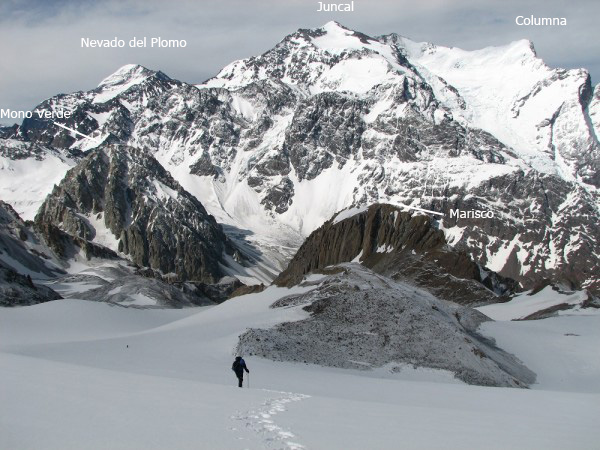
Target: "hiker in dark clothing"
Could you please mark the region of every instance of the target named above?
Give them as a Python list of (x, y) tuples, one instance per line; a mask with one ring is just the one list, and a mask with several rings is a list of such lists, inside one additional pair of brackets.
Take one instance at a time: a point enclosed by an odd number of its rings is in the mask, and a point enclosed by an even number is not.
[(248, 373), (250, 372), (249, 371), (244, 360), (243, 360), (241, 356), (237, 356), (234, 362), (233, 361), (232, 369), (235, 373), (238, 379), (240, 389), (243, 385), (243, 378), (244, 370)]

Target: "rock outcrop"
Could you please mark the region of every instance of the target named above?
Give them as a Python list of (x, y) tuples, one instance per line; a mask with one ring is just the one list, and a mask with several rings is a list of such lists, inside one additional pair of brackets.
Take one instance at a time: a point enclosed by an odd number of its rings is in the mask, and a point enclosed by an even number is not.
[(289, 361), (363, 370), (383, 367), (392, 371), (400, 371), (404, 365), (447, 370), (466, 383), (490, 386), (526, 387), (535, 381), (535, 375), (513, 356), (496, 347), (494, 343), (477, 334), (476, 329), (481, 323), (491, 319), (475, 310), (439, 300), (422, 289), (378, 275), (356, 263), (335, 266), (335, 273), (318, 281), (318, 286), (307, 293), (285, 297), (274, 303), (273, 308), (300, 307), (310, 315), (305, 319), (283, 323), (267, 329), (250, 329), (240, 337), (237, 351), (247, 355), (254, 355), (280, 361)]
[(61, 298), (59, 294), (48, 287), (34, 281), (31, 275), (44, 279), (57, 276), (63, 273), (53, 256), (31, 229), (26, 225), (10, 205), (0, 200), (0, 306), (22, 306), (40, 303)]
[(10, 267), (0, 260), (0, 307), (25, 306), (46, 302), (62, 298), (59, 294), (50, 288), (39, 284), (34, 284), (30, 276), (21, 274)]
[(345, 262), (357, 261), (377, 272), (398, 280), (406, 281), (423, 288), (440, 298), (462, 304), (479, 304), (506, 300), (508, 295), (518, 289), (518, 284), (514, 281), (500, 276), (478, 265), (464, 252), (456, 251), (447, 244), (443, 231), (436, 227), (436, 222), (431, 216), (404, 211), (392, 205), (376, 204), (366, 209), (343, 211), (312, 233), (300, 248), (287, 267), (274, 282), (279, 285), (291, 286), (297, 284), (307, 273)]
[(80, 243), (90, 243), (93, 249), (99, 246), (109, 249), (104, 256), (124, 254), (141, 267), (149, 267), (176, 280), (202, 281), (214, 283), (223, 276), (224, 254), (234, 254), (236, 249), (224, 234), (221, 228), (198, 200), (183, 189), (173, 178), (146, 150), (129, 147), (113, 146), (92, 151), (74, 168), (69, 171), (60, 185), (56, 186), (41, 207), (35, 219), (36, 226), (58, 253), (64, 253), (65, 249), (61, 239), (57, 239), (56, 235), (67, 234)]

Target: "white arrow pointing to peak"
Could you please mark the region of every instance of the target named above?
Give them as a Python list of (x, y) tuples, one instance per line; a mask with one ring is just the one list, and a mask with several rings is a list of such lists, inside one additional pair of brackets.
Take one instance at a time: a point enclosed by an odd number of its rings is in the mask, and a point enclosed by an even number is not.
[(396, 206), (401, 208), (405, 208), (423, 212), (440, 216), (444, 217), (444, 214), (439, 212), (429, 210), (417, 207), (402, 204), (398, 203), (390, 203), (391, 205)]
[(93, 138), (77, 131), (71, 128), (65, 126), (56, 122), (52, 122), (59, 127), (72, 132), (85, 138), (95, 142), (97, 143), (97, 145), (101, 144), (102, 142), (95, 138)]

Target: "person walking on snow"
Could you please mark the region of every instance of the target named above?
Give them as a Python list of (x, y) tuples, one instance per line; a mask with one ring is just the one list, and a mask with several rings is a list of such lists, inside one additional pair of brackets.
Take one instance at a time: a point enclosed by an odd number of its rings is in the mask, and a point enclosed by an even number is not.
[(249, 372), (245, 362), (241, 356), (237, 356), (234, 361), (232, 367), (232, 369), (235, 373), (237, 377), (239, 382), (238, 386), (241, 388), (243, 387), (243, 379), (244, 369), (248, 374)]

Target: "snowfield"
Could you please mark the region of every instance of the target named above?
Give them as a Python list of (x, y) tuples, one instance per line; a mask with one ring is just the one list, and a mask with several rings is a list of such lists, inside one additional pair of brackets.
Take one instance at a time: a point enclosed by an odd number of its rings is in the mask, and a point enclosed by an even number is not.
[(0, 199), (11, 204), (24, 220), (33, 220), (37, 211), (47, 195), (51, 191), (53, 186), (59, 184), (67, 172), (75, 163), (57, 154), (48, 154), (45, 158), (40, 160), (32, 158), (13, 160), (4, 156), (0, 156)]
[(275, 448), (301, 449), (428, 448), (563, 448), (586, 449), (598, 448), (600, 433), (596, 423), (600, 408), (600, 361), (597, 350), (600, 339), (600, 314), (577, 311), (538, 321), (504, 321), (484, 323), (480, 331), (517, 356), (537, 374), (539, 383), (528, 389), (492, 388), (466, 385), (453, 378), (448, 372), (408, 368), (396, 374), (384, 369), (364, 371), (275, 362), (249, 357), (250, 389), (239, 389), (230, 368), (238, 336), (250, 327), (263, 328), (308, 317), (301, 308), (268, 308), (277, 299), (311, 290), (320, 278), (312, 275), (308, 283), (290, 289), (271, 287), (263, 292), (239, 297), (213, 307), (179, 309), (138, 309), (80, 300), (60, 300), (28, 307), (0, 310), (0, 379), (2, 403), (0, 410), (0, 448), (5, 449), (167, 449), (252, 449)]

